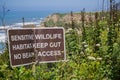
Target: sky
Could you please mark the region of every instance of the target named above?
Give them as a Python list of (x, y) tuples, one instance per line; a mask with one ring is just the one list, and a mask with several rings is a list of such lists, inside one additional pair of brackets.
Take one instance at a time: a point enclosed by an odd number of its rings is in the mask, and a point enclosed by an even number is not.
[(66, 10), (71, 11), (81, 11), (84, 7), (86, 10), (87, 11), (93, 11), (100, 10), (102, 5), (101, 4), (103, 0), (0, 0), (0, 5), (3, 5), (4, 1), (5, 3), (7, 8), (11, 10), (24, 11), (33, 11), (37, 10), (35, 11), (40, 10), (64, 10), (68, 11)]

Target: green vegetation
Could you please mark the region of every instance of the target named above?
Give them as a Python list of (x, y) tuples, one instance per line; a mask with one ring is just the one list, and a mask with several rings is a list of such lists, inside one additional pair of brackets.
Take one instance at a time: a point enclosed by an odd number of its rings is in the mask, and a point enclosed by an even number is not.
[(57, 15), (61, 17), (63, 17), (68, 13), (55, 13), (52, 15)]
[(44, 22), (44, 23), (46, 27), (51, 26), (51, 27), (55, 25), (54, 24), (53, 20), (49, 20), (48, 22)]
[(120, 34), (118, 24), (119, 19), (117, 22), (113, 20), (114, 24), (113, 23), (109, 24), (109, 20), (108, 17), (105, 17), (105, 19), (99, 19), (100, 14), (98, 13), (94, 14), (96, 15), (95, 22), (89, 23), (88, 25), (84, 25), (84, 31), (82, 28), (83, 26), (80, 24), (84, 24), (86, 23), (76, 24), (78, 23), (74, 22), (74, 29), (71, 29), (71, 24), (68, 24), (64, 26), (65, 23), (62, 22), (54, 23), (51, 19), (48, 23), (47, 21), (47, 26), (53, 26), (53, 24), (61, 26), (62, 24), (65, 28), (67, 27), (65, 35), (66, 39), (66, 49), (67, 57), (68, 61), (66, 62), (53, 63), (32, 65), (19, 67), (13, 68), (11, 67), (9, 62), (9, 58), (8, 53), (9, 55), (8, 49), (6, 49), (5, 53), (0, 55), (0, 80), (119, 80), (120, 78)]

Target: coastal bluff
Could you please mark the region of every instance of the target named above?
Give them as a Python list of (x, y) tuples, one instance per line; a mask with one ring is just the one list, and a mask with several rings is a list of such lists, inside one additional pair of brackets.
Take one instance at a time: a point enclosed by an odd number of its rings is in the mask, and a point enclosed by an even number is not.
[[(41, 23), (41, 26), (48, 27), (54, 27), (59, 26), (66, 27), (71, 25), (72, 21), (73, 20), (76, 26), (77, 25), (78, 25), (82, 23), (82, 16), (81, 12), (74, 12), (71, 17), (71, 13), (55, 13), (50, 15), (45, 18), (44, 19)], [(95, 21), (95, 17), (94, 13), (85, 13), (84, 16), (84, 21), (85, 25), (86, 25)]]

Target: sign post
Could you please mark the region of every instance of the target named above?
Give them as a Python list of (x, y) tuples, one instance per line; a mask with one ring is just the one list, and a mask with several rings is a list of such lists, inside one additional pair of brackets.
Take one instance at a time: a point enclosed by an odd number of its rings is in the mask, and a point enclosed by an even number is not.
[(46, 63), (53, 62), (57, 62), (66, 60), (65, 46), (65, 42), (64, 29), (62, 28), (48, 28), (36, 29), (33, 28), (29, 29), (12, 29), (8, 30), (8, 37), (9, 53), (11, 66), (15, 66), (28, 65), (34, 63), (32, 62)]

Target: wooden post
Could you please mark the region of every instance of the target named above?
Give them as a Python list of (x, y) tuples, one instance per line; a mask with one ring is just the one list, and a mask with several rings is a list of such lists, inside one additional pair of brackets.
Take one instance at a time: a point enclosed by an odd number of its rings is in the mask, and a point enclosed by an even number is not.
[(25, 23), (24, 17), (22, 18), (23, 26), (24, 28), (24, 21)]
[(86, 36), (84, 22), (85, 24), (85, 13), (84, 15), (85, 11), (85, 8), (83, 8), (82, 12), (81, 10), (81, 15), (82, 19), (81, 17), (82, 21), (82, 31), (83, 29), (82, 33), (83, 39), (82, 40), (84, 41)]
[(71, 25), (73, 30), (74, 28), (74, 23), (73, 16), (74, 18), (73, 13), (73, 12), (71, 10)]

